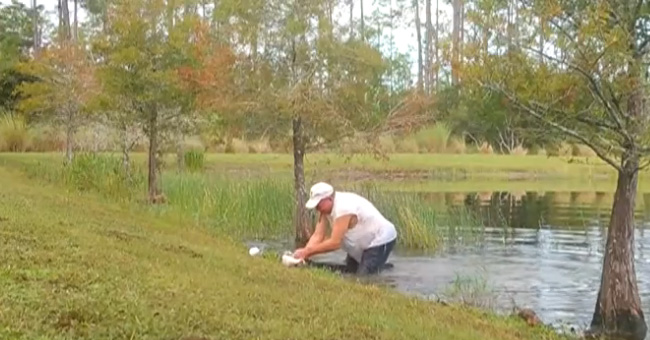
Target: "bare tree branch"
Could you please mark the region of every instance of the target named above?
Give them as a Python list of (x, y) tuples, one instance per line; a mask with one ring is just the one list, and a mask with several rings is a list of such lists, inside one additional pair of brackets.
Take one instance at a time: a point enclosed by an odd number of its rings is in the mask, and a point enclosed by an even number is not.
[(620, 97), (616, 96), (612, 87), (610, 83), (609, 82), (605, 82), (605, 84), (611, 98), (612, 103), (613, 103), (615, 108), (620, 115), (625, 119), (628, 124), (629, 122), (629, 115), (626, 114), (622, 109), (620, 105)]
[[(645, 0), (637, 0), (637, 2), (633, 14), (632, 12), (633, 17), (637, 18), (640, 17), (642, 7)], [(633, 32), (635, 28), (636, 22), (637, 21), (632, 20), (630, 24), (632, 26), (629, 28), (629, 32)]]
[(648, 159), (641, 163), (638, 167), (638, 171), (642, 171), (649, 167), (650, 165), (650, 159)]
[(404, 97), (396, 106), (392, 108), (389, 114), (384, 121), (372, 129), (370, 129), (376, 133), (390, 133), (406, 131), (422, 126), (430, 121), (434, 118), (427, 113), (426, 107), (430, 102), (430, 98), (416, 94)]
[[(589, 112), (591, 107), (591, 104), (590, 107), (580, 112), (576, 116), (576, 120), (583, 123), (594, 126), (614, 132), (618, 132), (617, 127), (605, 121), (598, 120), (593, 118), (589, 116)], [(560, 112), (557, 109), (556, 112)]]
[(599, 147), (590, 140), (574, 130), (547, 119), (542, 116), (539, 111), (541, 108), (539, 107), (535, 109), (523, 103), (517, 98), (504, 89), (496, 86), (481, 83), (481, 85), (488, 88), (502, 93), (517, 106), (518, 106), (530, 115), (552, 127), (580, 141), (591, 148), (597, 155), (600, 158), (616, 169), (622, 172), (622, 167), (612, 159), (606, 155), (605, 151)]
[(611, 126), (604, 122), (595, 120), (587, 116), (576, 116), (576, 121), (592, 126), (594, 126), (602, 129), (606, 129), (612, 131), (616, 131), (615, 127)]
[[(595, 78), (584, 69), (572, 63), (550, 56), (542, 51), (531, 48), (523, 47), (531, 51), (539, 54), (548, 59), (565, 65), (581, 74), (589, 83), (588, 87), (593, 96), (601, 102), (609, 116), (619, 129), (617, 132), (629, 141), (633, 140), (631, 136), (623, 124), (619, 116), (619, 114), (623, 115), (627, 120), (627, 114), (626, 116), (617, 104), (618, 110), (612, 107), (611, 103), (606, 98), (601, 88)], [(614, 95), (612, 90), (610, 89), (612, 96)]]
[[(573, 120), (586, 124), (591, 127), (599, 127), (604, 133), (608, 129), (598, 125), (605, 124), (605, 123), (601, 121), (589, 118), (588, 113), (589, 108), (578, 112), (577, 114), (569, 114), (565, 111), (552, 108), (551, 105), (543, 105), (534, 101), (528, 101), (532, 105), (532, 109), (538, 112), (552, 112), (557, 114), (561, 117), (566, 117), (564, 121), (558, 122), (555, 123), (564, 126), (565, 121), (571, 121), (573, 116)], [(617, 146), (612, 144), (610, 140), (606, 139), (602, 134), (595, 134), (595, 137), (599, 139), (609, 152), (614, 149), (622, 153), (625, 151), (624, 146)], [(613, 126), (610, 130), (614, 132), (618, 132)]]

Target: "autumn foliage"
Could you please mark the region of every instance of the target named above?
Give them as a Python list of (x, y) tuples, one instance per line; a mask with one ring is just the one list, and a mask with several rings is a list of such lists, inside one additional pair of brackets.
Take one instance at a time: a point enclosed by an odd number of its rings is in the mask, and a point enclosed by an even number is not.
[(82, 112), (93, 98), (99, 92), (99, 84), (95, 75), (95, 68), (87, 53), (82, 46), (66, 43), (43, 48), (33, 60), (19, 65), (19, 70), (40, 80), (37, 82), (23, 83), (18, 89), (25, 98), (19, 106), (23, 111), (34, 114), (51, 113), (57, 113), (61, 114)]
[(192, 60), (192, 64), (180, 66), (177, 70), (177, 74), (182, 84), (182, 89), (195, 96), (195, 106), (197, 110), (223, 109), (227, 107), (233, 95), (231, 88), (233, 81), (233, 67), (237, 58), (229, 46), (217, 43), (214, 38), (209, 32), (209, 26), (200, 22), (193, 26), (193, 43), (190, 48), (189, 54)]

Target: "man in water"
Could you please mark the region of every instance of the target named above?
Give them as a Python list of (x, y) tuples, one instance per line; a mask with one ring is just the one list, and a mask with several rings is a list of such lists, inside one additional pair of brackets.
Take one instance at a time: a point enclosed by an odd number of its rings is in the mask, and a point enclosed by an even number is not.
[[(349, 192), (334, 191), (333, 187), (329, 184), (321, 182), (313, 185), (310, 191), (310, 198), (306, 204), (307, 209), (315, 209), (320, 213), (319, 220), (312, 235), (305, 247), (294, 251), (294, 257), (300, 259), (307, 259), (311, 256), (336, 250), (340, 248), (347, 252), (346, 265), (345, 271), (362, 275), (378, 273), (386, 262), (396, 242), (397, 234), (395, 226), (380, 213), (372, 203), (362, 196)], [(326, 220), (331, 226), (331, 236), (325, 240)]]

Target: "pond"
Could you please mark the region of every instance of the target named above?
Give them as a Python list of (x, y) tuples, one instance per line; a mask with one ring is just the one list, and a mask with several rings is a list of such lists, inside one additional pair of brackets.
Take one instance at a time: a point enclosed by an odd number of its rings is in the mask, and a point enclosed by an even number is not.
[[(607, 226), (613, 193), (603, 192), (548, 192), (544, 193), (487, 192), (483, 193), (421, 193), (423, 199), (430, 200), (432, 204), (465, 205), (480, 213), (485, 223), (491, 227), (486, 229), (481, 243), (464, 247), (450, 247), (443, 252), (435, 255), (415, 254), (398, 248), (390, 259), (394, 267), (382, 273), (377, 279), (407, 294), (415, 294), (429, 298), (449, 295), (452, 288), (457, 295), (473, 295), (473, 299), (497, 310), (508, 311), (514, 304), (535, 310), (543, 322), (559, 327), (574, 327), (579, 330), (587, 328), (591, 320), (599, 286)], [(650, 194), (638, 193), (636, 214), (636, 270), (645, 315), (650, 315), (650, 253), (645, 249), (650, 243), (650, 231), (645, 230), (650, 220)], [(320, 257), (327, 261), (342, 261), (344, 254), (339, 251)], [(462, 287), (463, 278), (468, 282), (465, 293), (458, 294)]]

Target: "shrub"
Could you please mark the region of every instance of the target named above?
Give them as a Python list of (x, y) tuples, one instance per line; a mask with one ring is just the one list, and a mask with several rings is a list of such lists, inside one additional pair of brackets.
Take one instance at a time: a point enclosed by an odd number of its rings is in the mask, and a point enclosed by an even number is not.
[(205, 157), (203, 152), (199, 150), (193, 149), (195, 150), (189, 150), (184, 153), (184, 161), (186, 168), (190, 171), (195, 172), (204, 170)]
[(3, 114), (0, 120), (0, 151), (19, 152), (23, 152), (27, 151), (30, 145), (30, 134), (25, 120), (21, 117), (10, 114)]

